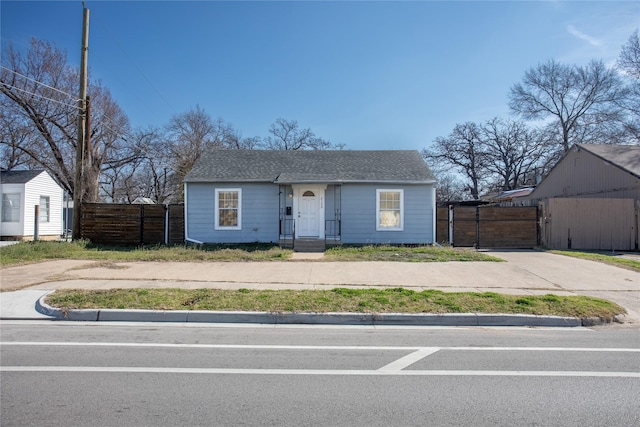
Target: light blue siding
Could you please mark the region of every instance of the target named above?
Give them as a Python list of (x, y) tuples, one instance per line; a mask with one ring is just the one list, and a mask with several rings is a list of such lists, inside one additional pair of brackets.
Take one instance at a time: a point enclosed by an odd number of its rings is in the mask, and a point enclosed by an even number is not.
[[(341, 239), (342, 243), (363, 244), (418, 244), (433, 243), (434, 202), (432, 185), (344, 184), (340, 185), (328, 185), (325, 194), (325, 217), (327, 221), (341, 219)], [(217, 184), (211, 183), (188, 183), (186, 187), (186, 238), (206, 243), (228, 243), (279, 242), (279, 221), (281, 217), (280, 209), (290, 206), (292, 202), (287, 196), (288, 186), (265, 183), (250, 183), (246, 184), (234, 183)], [(376, 189), (402, 189), (404, 193), (404, 231), (376, 231)], [(242, 230), (215, 230), (214, 196), (216, 188), (242, 188)]]
[[(366, 185), (346, 184), (341, 187), (342, 223), (342, 242), (358, 244), (418, 244), (433, 243), (434, 239), (433, 232), (434, 210), (432, 185)], [(404, 189), (404, 231), (376, 231), (376, 189)]]
[[(205, 243), (240, 243), (263, 242), (278, 242), (279, 236), (279, 185), (262, 183), (240, 184), (189, 183), (186, 187), (187, 208), (186, 213), (186, 238)], [(238, 230), (214, 230), (215, 216), (214, 208), (215, 188), (242, 188), (242, 228)]]

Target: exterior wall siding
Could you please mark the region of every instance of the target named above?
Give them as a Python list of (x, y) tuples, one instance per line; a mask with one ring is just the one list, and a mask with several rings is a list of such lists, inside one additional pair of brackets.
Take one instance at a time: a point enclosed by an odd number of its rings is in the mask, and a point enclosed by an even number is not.
[(617, 198), (625, 198), (640, 199), (640, 179), (625, 171), (603, 160), (584, 150), (577, 150), (573, 148), (561, 162), (552, 170), (548, 176), (527, 199), (540, 200), (548, 198), (563, 197)]
[[(279, 186), (275, 184), (250, 183), (246, 184), (232, 183), (187, 183), (186, 188), (186, 214), (185, 218), (187, 239), (207, 243), (240, 243), (263, 242), (277, 242), (279, 238), (279, 230), (278, 226), (279, 216)], [(241, 204), (242, 217), (240, 230), (214, 230), (215, 215), (214, 208), (215, 188), (242, 188), (242, 199)]]
[[(417, 244), (434, 243), (433, 229), (434, 214), (433, 209), (434, 204), (432, 185), (346, 184), (341, 187), (342, 219), (342, 242), (357, 244)], [(404, 189), (404, 231), (376, 231), (376, 189)]]
[(632, 199), (608, 198), (552, 198), (540, 203), (542, 212), (541, 231), (542, 242), (545, 246), (555, 249), (605, 250), (638, 250), (640, 235), (638, 228), (638, 217), (640, 213), (640, 203)]
[(43, 172), (25, 184), (6, 184), (2, 185), (2, 193), (21, 193), (20, 210), (20, 222), (9, 223), (4, 221), (1, 225), (0, 235), (29, 239), (34, 237), (35, 215), (35, 206), (40, 204), (40, 196), (45, 196), (49, 197), (49, 222), (40, 222), (39, 227), (39, 238), (57, 238), (61, 236), (63, 232), (62, 212), (63, 198), (63, 191), (48, 173)]
[(45, 196), (49, 197), (49, 222), (39, 222), (39, 237), (53, 236), (57, 237), (61, 236), (63, 232), (62, 217), (63, 191), (47, 172), (40, 174), (26, 184), (25, 195), (25, 235), (33, 236), (34, 232), (35, 218), (35, 206), (40, 204), (40, 197)]

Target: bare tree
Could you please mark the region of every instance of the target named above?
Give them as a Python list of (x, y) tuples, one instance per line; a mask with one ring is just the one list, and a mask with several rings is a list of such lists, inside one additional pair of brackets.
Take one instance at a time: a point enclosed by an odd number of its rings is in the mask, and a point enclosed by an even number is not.
[(37, 167), (37, 163), (20, 148), (24, 146), (33, 138), (34, 129), (28, 126), (14, 114), (10, 114), (10, 110), (7, 105), (6, 98), (2, 97), (0, 100), (0, 167), (7, 170), (22, 168), (32, 169)]
[(521, 121), (505, 120), (496, 117), (486, 122), (481, 128), (481, 140), (484, 147), (486, 169), (501, 179), (500, 187), (505, 191), (518, 188), (537, 166), (547, 148), (543, 139)]
[[(2, 52), (2, 66), (0, 70), (0, 92), (4, 98), (2, 103), (4, 120), (10, 120), (14, 130), (20, 130), (24, 133), (12, 142), (2, 139), (2, 144), (29, 158), (31, 162), (48, 171), (67, 192), (73, 193), (78, 112), (77, 101), (78, 70), (67, 65), (66, 53), (49, 42), (32, 39), (28, 51), (24, 54), (15, 50), (10, 42)], [(128, 128), (128, 120), (107, 89), (93, 82), (88, 89), (92, 105), (91, 147), (87, 153), (88, 164), (86, 176), (93, 178), (84, 185), (83, 201), (95, 201), (98, 196), (98, 178), (104, 167), (112, 167), (130, 160), (122, 151), (122, 136)]]
[(640, 39), (638, 33), (638, 29), (632, 34), (627, 42), (623, 47), (617, 62), (617, 65), (629, 75), (637, 80), (640, 80)]
[(206, 150), (213, 148), (221, 149), (234, 148), (238, 145), (237, 133), (230, 124), (219, 118), (214, 120), (201, 107), (197, 106), (185, 113), (174, 115), (166, 127), (168, 142), (168, 149), (172, 156), (172, 166), (180, 182)]
[(436, 188), (436, 203), (440, 206), (446, 206), (453, 202), (463, 201), (464, 200), (469, 199), (469, 195), (468, 188), (458, 177), (451, 173), (444, 171), (433, 172), (437, 179)]
[(422, 152), (423, 157), (438, 168), (440, 168), (444, 165), (448, 165), (456, 169), (466, 177), (470, 182), (468, 190), (474, 200), (479, 199), (480, 190), (486, 176), (486, 155), (481, 138), (481, 128), (475, 123), (471, 122), (467, 122), (463, 124), (457, 124), (452, 132), (448, 137), (437, 137), (431, 149), (424, 149)]
[(174, 188), (172, 181), (172, 170), (169, 165), (168, 159), (169, 155), (165, 147), (166, 140), (159, 128), (151, 128), (150, 129), (133, 131), (126, 139), (126, 145), (131, 161), (117, 167), (109, 168), (103, 171), (101, 182), (101, 190), (104, 197), (108, 200), (115, 203), (131, 203), (138, 197), (148, 197), (159, 203), (165, 203), (172, 195)]
[(638, 34), (638, 29), (630, 37), (628, 41), (623, 47), (617, 63), (618, 66), (628, 78), (629, 97), (620, 105), (627, 111), (627, 116), (624, 122), (623, 127), (629, 137), (629, 139), (637, 144), (640, 143), (640, 40)]
[(335, 144), (316, 136), (314, 132), (309, 128), (301, 128), (296, 120), (287, 120), (279, 117), (271, 126), (269, 130), (270, 135), (265, 138), (260, 145), (263, 148), (273, 150), (317, 150), (342, 149), (345, 144)]
[(565, 153), (573, 143), (592, 142), (603, 137), (596, 132), (601, 125), (619, 119), (620, 113), (619, 101), (627, 96), (627, 92), (615, 70), (609, 69), (600, 61), (592, 61), (585, 67), (560, 64), (552, 60), (527, 71), (522, 81), (511, 88), (509, 105), (512, 111), (526, 119), (553, 119), (559, 135), (559, 142)]

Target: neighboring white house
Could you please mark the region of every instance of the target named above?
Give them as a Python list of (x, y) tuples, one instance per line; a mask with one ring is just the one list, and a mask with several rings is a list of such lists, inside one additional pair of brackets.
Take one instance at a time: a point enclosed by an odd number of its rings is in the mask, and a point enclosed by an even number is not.
[(63, 200), (63, 190), (45, 170), (39, 170), (0, 171), (0, 191), (1, 195), (0, 220), (0, 240), (34, 240), (36, 222), (35, 218), (36, 206), (39, 206), (38, 238), (47, 240), (59, 238), (63, 232), (62, 212)]

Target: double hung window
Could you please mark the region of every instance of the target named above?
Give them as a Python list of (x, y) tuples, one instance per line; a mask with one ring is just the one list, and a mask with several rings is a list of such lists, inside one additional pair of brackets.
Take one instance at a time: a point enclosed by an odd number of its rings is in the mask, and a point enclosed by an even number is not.
[(377, 206), (376, 211), (376, 231), (402, 231), (404, 226), (404, 221), (403, 190), (387, 189), (378, 189), (376, 192), (376, 202)]
[(241, 201), (242, 189), (222, 188), (217, 188), (215, 191), (215, 230), (241, 230)]
[(39, 221), (42, 223), (48, 223), (50, 220), (50, 197), (46, 196), (40, 196), (39, 211)]
[(20, 222), (20, 203), (21, 197), (20, 193), (2, 193), (2, 222)]

